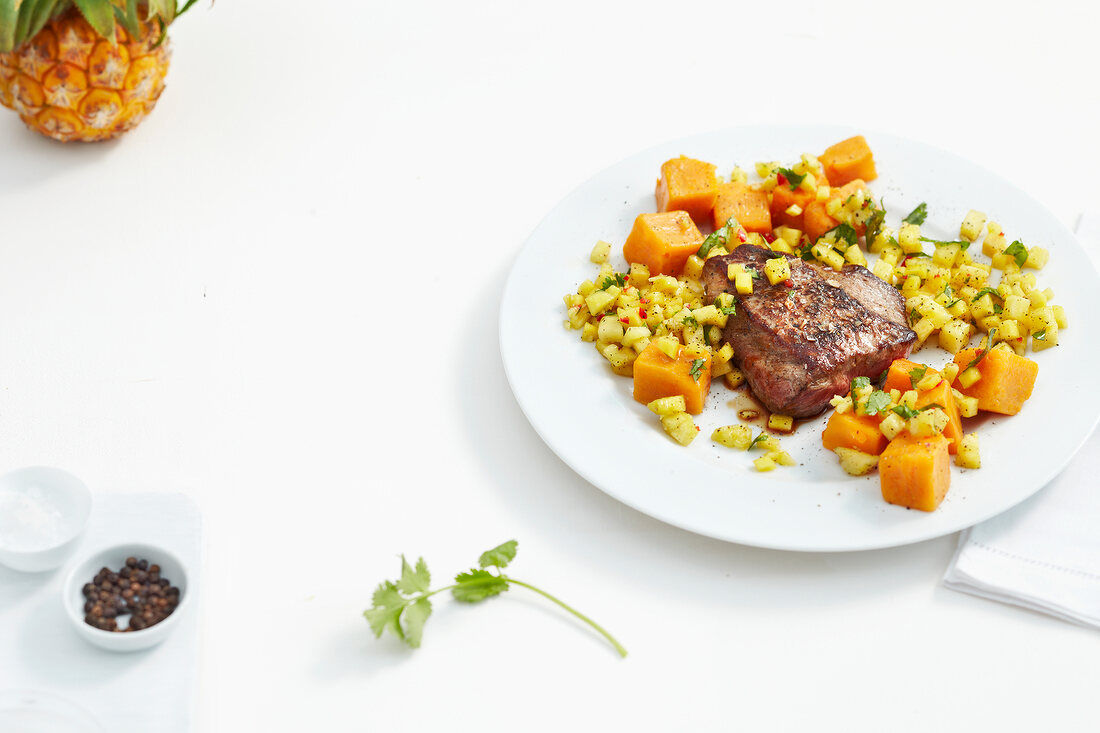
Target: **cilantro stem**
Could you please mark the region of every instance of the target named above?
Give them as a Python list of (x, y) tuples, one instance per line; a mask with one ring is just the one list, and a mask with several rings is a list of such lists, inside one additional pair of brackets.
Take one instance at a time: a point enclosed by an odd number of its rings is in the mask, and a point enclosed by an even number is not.
[(627, 651), (613, 636), (597, 623), (559, 599), (548, 593), (532, 585), (508, 576), (501, 576), (506, 578), (508, 582), (521, 586), (541, 595), (559, 606), (590, 626), (607, 640), (622, 657), (627, 657)]

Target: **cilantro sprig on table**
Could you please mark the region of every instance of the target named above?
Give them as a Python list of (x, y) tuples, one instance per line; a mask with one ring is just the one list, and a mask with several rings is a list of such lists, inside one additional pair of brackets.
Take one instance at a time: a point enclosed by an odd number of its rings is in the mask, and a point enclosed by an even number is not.
[(432, 613), (431, 597), (449, 590), (456, 601), (467, 603), (477, 603), (507, 591), (513, 585), (524, 587), (548, 599), (587, 624), (607, 640), (623, 658), (628, 654), (625, 648), (603, 628), (586, 616), (557, 598), (530, 584), (506, 575), (502, 571), (515, 557), (518, 542), (511, 540), (483, 553), (478, 560), (479, 567), (456, 574), (453, 584), (432, 590), (430, 573), (422, 556), (413, 567), (402, 554), (401, 577), (396, 581), (385, 581), (378, 586), (373, 595), (371, 608), (363, 612), (376, 638), (380, 638), (387, 629), (412, 648), (418, 648), (421, 644), (425, 622)]

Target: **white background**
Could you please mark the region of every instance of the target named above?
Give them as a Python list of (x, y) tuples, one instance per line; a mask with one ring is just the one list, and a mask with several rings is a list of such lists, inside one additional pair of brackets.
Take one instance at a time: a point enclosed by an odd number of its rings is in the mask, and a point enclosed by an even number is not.
[[(0, 469), (45, 462), (74, 471), (98, 491), (183, 490), (200, 502), (207, 534), (198, 716), (203, 731), (558, 730), (1095, 730), (1100, 640), (1094, 631), (946, 590), (939, 584), (956, 537), (883, 551), (823, 556), (760, 550), (695, 537), (625, 508), (576, 476), (538, 440), (510, 395), (497, 350), (497, 304), (510, 263), (539, 219), (576, 185), (631, 153), (672, 138), (733, 125), (791, 121), (839, 124), (911, 137), (968, 157), (1022, 187), (1069, 226), (1100, 198), (1098, 9), (1075, 3), (882, 3), (651, 3), (267, 2), (200, 4), (173, 28), (175, 54), (167, 90), (153, 116), (120, 143), (67, 147), (39, 139), (3, 109), (0, 126)], [(474, 608), (439, 599), (418, 652), (372, 638), (362, 614), (378, 581), (396, 576), (400, 553), (425, 556), (439, 583), (473, 563), (481, 551), (513, 536), (521, 542), (513, 573), (571, 601), (615, 633), (631, 651), (624, 661), (584, 628), (521, 589)]]

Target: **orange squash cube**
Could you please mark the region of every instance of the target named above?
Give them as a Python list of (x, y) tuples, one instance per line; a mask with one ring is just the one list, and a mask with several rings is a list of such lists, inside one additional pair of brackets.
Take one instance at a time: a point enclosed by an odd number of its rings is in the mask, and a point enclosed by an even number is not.
[[(937, 385), (930, 389), (918, 392), (915, 408), (919, 410), (934, 405), (939, 405), (948, 416), (948, 423), (942, 433), (949, 441), (949, 454), (956, 454), (963, 436), (961, 417), (949, 384), (946, 380), (941, 380)], [(907, 359), (897, 359), (891, 364), (883, 387), (885, 391), (896, 389), (902, 392), (914, 389), (913, 380), (910, 375), (914, 369), (925, 367), (924, 376), (931, 374), (941, 375), (939, 371)]]
[[(783, 225), (801, 230), (805, 227), (803, 225), (805, 211), (816, 199), (816, 191), (809, 192), (799, 187), (792, 191), (789, 184), (779, 184), (773, 189), (770, 205), (770, 214), (773, 225), (777, 227)], [(792, 205), (797, 205), (803, 212), (796, 215), (787, 213), (787, 209)], [(826, 181), (821, 185), (827, 185)]]
[[(1008, 415), (1015, 415), (1021, 410), (1024, 403), (1032, 394), (1038, 371), (1038, 364), (1030, 359), (999, 349), (992, 349), (975, 367), (982, 377), (967, 388), (956, 382), (956, 387), (962, 394), (978, 399), (978, 409)], [(977, 348), (961, 349), (953, 359), (963, 370), (981, 353)]]
[(857, 135), (828, 147), (819, 159), (832, 186), (840, 186), (857, 179), (868, 181), (875, 179), (877, 175), (871, 151), (864, 137)]
[(656, 399), (678, 395), (684, 395), (687, 413), (701, 414), (711, 382), (709, 355), (698, 355), (685, 348), (681, 348), (676, 359), (671, 358), (660, 349), (657, 344), (650, 344), (633, 363), (633, 398), (646, 405)]
[(887, 392), (893, 389), (903, 392), (914, 389), (913, 381), (910, 375), (916, 369), (923, 367), (927, 370), (925, 373), (939, 374), (938, 370), (933, 369), (922, 364), (906, 359), (895, 359), (891, 364), (888, 370), (886, 379), (882, 389)]
[(704, 238), (689, 215), (680, 210), (638, 215), (625, 243), (623, 252), (627, 262), (646, 265), (652, 275), (664, 274), (679, 276), (688, 257), (697, 252)]
[(894, 438), (882, 453), (878, 464), (882, 497), (889, 503), (929, 512), (935, 510), (943, 500), (950, 486), (950, 461), (947, 438), (940, 434), (924, 438), (914, 438), (906, 430)]
[(714, 205), (716, 194), (717, 181), (715, 165), (683, 156), (665, 162), (661, 167), (661, 177), (657, 181), (655, 194), (658, 212), (679, 210), (686, 211), (695, 221), (702, 221), (708, 218)]
[(719, 185), (713, 208), (713, 222), (715, 230), (722, 227), (731, 216), (748, 232), (767, 233), (772, 232), (772, 223), (767, 193), (743, 183), (734, 182)]
[(881, 417), (870, 415), (858, 415), (850, 411), (845, 413), (834, 412), (830, 417), (822, 434), (822, 443), (827, 450), (834, 450), (838, 447), (849, 448), (873, 455), (881, 454), (886, 447), (889, 441), (879, 428)]
[[(814, 242), (828, 231), (838, 226), (839, 222), (827, 213), (827, 202), (820, 202), (815, 200), (805, 208), (803, 215), (803, 230), (809, 238), (810, 242)], [(837, 199), (843, 201), (860, 189), (867, 189), (865, 181), (861, 179), (855, 179), (838, 188), (833, 188), (830, 195), (829, 201)], [(864, 224), (858, 224), (853, 227), (858, 235), (864, 235), (866, 228)]]

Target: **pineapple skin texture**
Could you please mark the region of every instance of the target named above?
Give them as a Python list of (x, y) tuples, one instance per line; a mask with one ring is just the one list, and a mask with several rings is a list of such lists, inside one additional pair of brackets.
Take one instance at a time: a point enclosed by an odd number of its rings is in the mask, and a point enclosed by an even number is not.
[(11, 53), (0, 54), (0, 103), (16, 111), (28, 127), (46, 136), (63, 142), (78, 141), (90, 142), (112, 139), (136, 127), (153, 109), (164, 88), (171, 52), (167, 41), (154, 49), (160, 30), (155, 22), (143, 21), (141, 38), (132, 39), (121, 25), (116, 26), (117, 41), (115, 45), (100, 37), (74, 8), (48, 23), (38, 34)]

